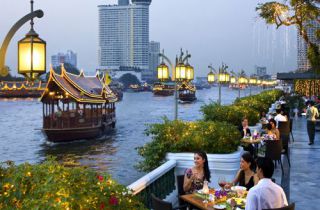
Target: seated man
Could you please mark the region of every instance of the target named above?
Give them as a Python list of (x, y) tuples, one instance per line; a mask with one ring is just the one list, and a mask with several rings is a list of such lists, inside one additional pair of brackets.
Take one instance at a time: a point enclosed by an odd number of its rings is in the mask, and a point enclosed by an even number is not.
[(287, 199), (285, 194), (282, 188), (271, 180), (274, 170), (274, 165), (272, 160), (268, 158), (263, 158), (259, 157), (257, 160), (257, 175), (260, 179), (257, 185), (251, 188), (248, 193), (246, 205), (245, 210), (259, 210), (266, 209), (281, 208), (288, 205)]
[(277, 124), (277, 128), (278, 128), (279, 122), (284, 122), (288, 121), (287, 117), (284, 115), (282, 114), (284, 113), (282, 109), (276, 109), (276, 112), (277, 114), (274, 119), (275, 120)]

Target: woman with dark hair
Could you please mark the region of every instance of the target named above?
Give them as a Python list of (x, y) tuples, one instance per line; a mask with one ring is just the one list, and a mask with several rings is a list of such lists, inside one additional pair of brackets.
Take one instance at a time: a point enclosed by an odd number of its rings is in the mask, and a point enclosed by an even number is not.
[(278, 128), (276, 126), (276, 121), (274, 119), (270, 119), (269, 122), (269, 126), (267, 126), (268, 131), (268, 135), (270, 133), (274, 135), (275, 136), (275, 140), (280, 140), (280, 132)]
[(194, 160), (195, 166), (186, 170), (184, 180), (183, 188), (185, 193), (192, 193), (203, 188), (203, 184), (205, 180), (209, 182), (211, 177), (209, 168), (207, 156), (205, 152), (197, 152), (195, 153), (194, 154)]
[(252, 187), (258, 183), (258, 178), (254, 171), (256, 166), (255, 161), (249, 152), (244, 152), (241, 158), (240, 165), (240, 169), (237, 174), (232, 184), (246, 187), (248, 191), (251, 187)]

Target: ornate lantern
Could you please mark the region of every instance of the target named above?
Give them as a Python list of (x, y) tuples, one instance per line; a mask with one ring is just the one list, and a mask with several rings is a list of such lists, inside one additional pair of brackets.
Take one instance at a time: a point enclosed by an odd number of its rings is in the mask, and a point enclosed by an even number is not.
[(213, 72), (211, 71), (210, 71), (207, 76), (208, 83), (213, 83), (215, 79), (215, 76)]
[(194, 69), (191, 65), (187, 63), (186, 68), (186, 79), (190, 81), (194, 79)]
[(169, 79), (169, 70), (168, 66), (164, 63), (161, 63), (157, 68), (158, 78), (161, 82), (162, 81)]
[(187, 70), (186, 65), (182, 64), (184, 63), (180, 63), (175, 67), (175, 71), (174, 78), (175, 80), (180, 81), (187, 79), (186, 68)]

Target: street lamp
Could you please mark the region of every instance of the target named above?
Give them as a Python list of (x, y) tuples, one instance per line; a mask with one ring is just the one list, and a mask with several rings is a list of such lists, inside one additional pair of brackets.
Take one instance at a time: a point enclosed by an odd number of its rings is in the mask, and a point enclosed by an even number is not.
[(240, 95), (241, 87), (246, 85), (248, 84), (248, 80), (246, 76), (246, 74), (242, 69), (241, 71), (238, 78), (238, 85), (239, 87), (238, 98), (240, 98)]
[[(230, 76), (228, 72), (227, 71), (228, 66), (222, 63), (222, 65), (219, 69), (218, 77), (219, 91), (219, 95), (218, 104), (221, 105), (221, 85), (222, 83), (226, 83), (230, 81)], [(208, 78), (207, 78), (209, 83), (213, 83), (214, 81), (214, 77), (213, 72), (215, 72), (215, 69), (211, 66), (213, 65), (209, 65), (208, 67), (210, 70), (209, 75), (208, 73)]]
[(1, 47), (0, 52), (0, 75), (5, 77), (8, 73), (8, 69), (5, 65), (5, 58), (7, 49), (10, 42), (12, 38), (18, 29), (25, 23), (30, 20), (31, 28), (29, 32), (27, 33), (25, 38), (21, 39), (18, 43), (18, 73), (23, 75), (29, 80), (33, 81), (39, 77), (42, 74), (46, 72), (46, 42), (40, 38), (38, 34), (34, 31), (33, 24), (34, 26), (33, 18), (37, 17), (39, 18), (43, 17), (44, 14), (42, 10), (33, 11), (33, 5), (34, 1), (31, 0), (31, 12), (22, 18), (14, 24), (6, 36)]
[(190, 55), (187, 50), (185, 57), (182, 50), (181, 48), (179, 60), (177, 59), (175, 68), (174, 66), (170, 60), (164, 53), (164, 51), (158, 55), (163, 58), (162, 59), (162, 63), (157, 67), (158, 75), (158, 79), (162, 81), (169, 79), (169, 69), (167, 65), (163, 62), (165, 61), (168, 63), (171, 68), (172, 72), (172, 80), (175, 81), (175, 94), (174, 99), (175, 97), (174, 119), (177, 120), (178, 118), (178, 99), (177, 82), (192, 80), (194, 77), (194, 69), (189, 63), (185, 64), (185, 60), (186, 61), (192, 56)]
[(252, 91), (251, 90), (253, 89), (251, 89), (252, 85), (256, 85), (257, 83), (257, 79), (254, 75), (249, 78), (250, 92), (250, 97), (252, 93)]

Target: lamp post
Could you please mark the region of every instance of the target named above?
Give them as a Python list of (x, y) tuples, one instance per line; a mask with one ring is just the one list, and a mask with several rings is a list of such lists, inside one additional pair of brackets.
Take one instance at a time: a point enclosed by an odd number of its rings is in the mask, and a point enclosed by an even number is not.
[(174, 66), (169, 58), (164, 54), (164, 49), (159, 55), (162, 59), (162, 60), (161, 64), (157, 67), (158, 74), (158, 78), (160, 81), (164, 81), (169, 79), (169, 67), (165, 64), (164, 60), (168, 63), (171, 68), (172, 74), (172, 80), (175, 81), (174, 108), (174, 119), (177, 120), (178, 118), (178, 94), (177, 83), (183, 81), (188, 81), (193, 79), (194, 77), (194, 69), (188, 62), (188, 58), (192, 57), (191, 56), (187, 51), (185, 57), (182, 50), (183, 49), (181, 49), (179, 58), (176, 58), (176, 62), (175, 66)]
[(248, 84), (248, 78), (247, 80), (246, 75), (245, 73), (242, 69), (238, 77), (238, 84), (239, 88), (237, 89), (239, 89), (238, 94), (238, 98), (240, 98), (241, 85), (242, 86)]
[(25, 23), (30, 20), (31, 28), (29, 32), (27, 33), (25, 38), (21, 39), (18, 43), (18, 73), (23, 75), (29, 80), (33, 81), (39, 77), (42, 74), (46, 72), (46, 42), (40, 38), (38, 34), (34, 30), (33, 26), (34, 24), (33, 20), (35, 17), (42, 18), (44, 14), (42, 10), (33, 11), (33, 5), (34, 1), (31, 0), (31, 12), (23, 17), (17, 22), (14, 24), (6, 36), (2, 44), (0, 51), (0, 75), (4, 76), (8, 75), (8, 69), (5, 65), (5, 59), (8, 46), (12, 38), (18, 29)]
[(249, 80), (250, 90), (250, 97), (252, 94), (252, 90), (251, 89), (252, 85), (256, 85), (257, 83), (257, 79), (254, 75), (252, 76), (251, 76)]
[[(222, 63), (222, 65), (219, 69), (218, 75), (219, 93), (218, 104), (221, 105), (221, 85), (222, 83), (226, 83), (230, 81), (230, 76), (228, 72), (227, 71), (228, 66), (226, 64)], [(208, 75), (208, 83), (213, 83), (214, 81), (214, 76), (213, 72), (217, 73), (216, 72), (215, 69), (211, 66), (213, 65), (209, 65), (208, 67), (210, 70), (209, 74)]]

